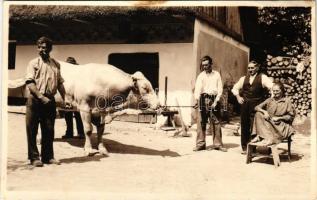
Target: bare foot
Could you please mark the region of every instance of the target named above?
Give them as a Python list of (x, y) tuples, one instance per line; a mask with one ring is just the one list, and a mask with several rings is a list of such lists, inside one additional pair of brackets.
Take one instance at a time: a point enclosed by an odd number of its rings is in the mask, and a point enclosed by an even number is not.
[(256, 143), (261, 141), (261, 138), (258, 136), (257, 136), (251, 140), (251, 143)]

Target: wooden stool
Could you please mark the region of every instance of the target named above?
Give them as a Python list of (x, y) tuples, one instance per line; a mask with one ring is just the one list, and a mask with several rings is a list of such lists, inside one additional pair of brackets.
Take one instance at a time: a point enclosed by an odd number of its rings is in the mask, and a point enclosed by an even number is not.
[(174, 115), (178, 114), (178, 111), (171, 111), (167, 110), (169, 111), (163, 111), (160, 113), (164, 116), (167, 116), (168, 124), (171, 122), (172, 125), (175, 130), (176, 130), (176, 126), (174, 118)]
[(275, 144), (268, 146), (263, 146), (263, 144), (259, 143), (249, 143), (247, 146), (247, 154), (246, 163), (249, 164), (251, 162), (254, 155), (252, 155), (254, 151), (255, 153), (256, 147), (266, 147), (270, 149), (271, 149), (273, 160), (275, 167), (276, 167), (280, 166), (280, 162), (279, 153), (277, 147), (277, 145)]

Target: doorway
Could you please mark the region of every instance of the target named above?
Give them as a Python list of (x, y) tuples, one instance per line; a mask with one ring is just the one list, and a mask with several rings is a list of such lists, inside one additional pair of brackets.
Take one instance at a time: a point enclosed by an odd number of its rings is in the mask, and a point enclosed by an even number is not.
[(153, 89), (158, 88), (159, 64), (159, 54), (157, 53), (113, 53), (109, 55), (108, 59), (108, 63), (117, 67), (127, 73), (132, 74), (138, 71), (142, 72), (146, 78), (150, 81), (153, 87)]

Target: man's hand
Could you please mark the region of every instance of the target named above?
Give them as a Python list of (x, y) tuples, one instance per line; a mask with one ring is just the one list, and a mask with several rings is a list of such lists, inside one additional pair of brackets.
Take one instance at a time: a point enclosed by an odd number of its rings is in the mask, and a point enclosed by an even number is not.
[(40, 95), (39, 98), (42, 104), (43, 102), (44, 105), (49, 103), (52, 101), (50, 99), (42, 95)]
[(244, 98), (239, 95), (236, 96), (236, 97), (239, 104), (243, 104), (244, 102)]
[(279, 124), (281, 122), (281, 118), (279, 117), (272, 117), (272, 121), (276, 124)]
[(196, 100), (194, 105), (194, 109), (197, 109), (198, 107), (198, 100)]
[(65, 100), (65, 108), (68, 109), (72, 109), (73, 107), (71, 103), (70, 102), (66, 102)]
[(271, 118), (267, 111), (263, 111), (264, 119), (268, 120), (272, 119)]
[(213, 109), (217, 106), (217, 102), (215, 100), (211, 106), (212, 110)]
[(28, 87), (30, 91), (33, 96), (38, 98), (41, 102), (43, 104), (47, 104), (51, 102), (51, 100), (43, 95), (43, 94), (40, 93), (38, 89), (37, 89), (34, 81), (30, 81), (32, 82), (27, 83), (27, 87)]

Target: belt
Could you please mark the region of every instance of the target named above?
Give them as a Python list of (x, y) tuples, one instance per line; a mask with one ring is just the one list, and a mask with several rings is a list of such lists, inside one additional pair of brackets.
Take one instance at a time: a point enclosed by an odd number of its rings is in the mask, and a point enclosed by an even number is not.
[(45, 93), (43, 95), (47, 97), (54, 97), (54, 95)]
[(206, 93), (202, 93), (201, 96), (201, 97), (206, 98), (212, 99), (216, 98), (216, 95), (211, 95)]
[(204, 107), (209, 108), (213, 103), (216, 97), (216, 95), (211, 95), (206, 93), (202, 93), (200, 96), (200, 107)]
[(50, 99), (54, 99), (54, 95), (48, 94), (44, 94), (42, 95)]
[[(54, 95), (45, 94), (41, 94), (44, 96), (50, 99), (54, 99)], [(29, 98), (33, 98), (37, 99), (38, 98), (31, 93), (29, 96)]]

